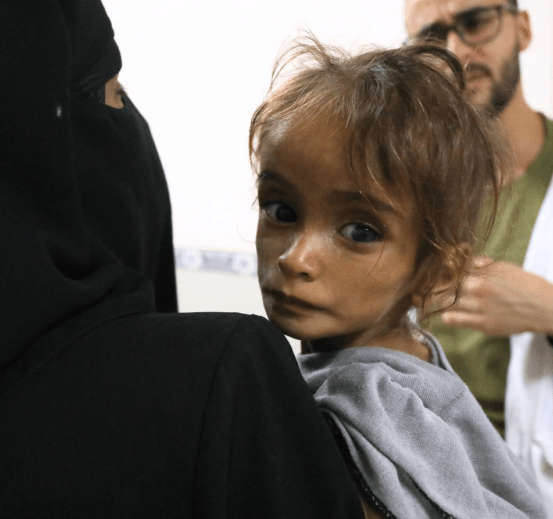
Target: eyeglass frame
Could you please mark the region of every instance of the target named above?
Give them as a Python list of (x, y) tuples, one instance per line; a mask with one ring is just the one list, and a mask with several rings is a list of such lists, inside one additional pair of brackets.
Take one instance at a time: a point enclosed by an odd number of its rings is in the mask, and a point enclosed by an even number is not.
[[(482, 6), (469, 9), (455, 14), (453, 24), (443, 24), (438, 22), (430, 24), (424, 28), (415, 35), (407, 38), (406, 43), (412, 43), (428, 41), (430, 43), (435, 42), (440, 44), (446, 43), (450, 32), (455, 32), (464, 44), (474, 47), (487, 44), (494, 40), (501, 33), (503, 21), (503, 12), (506, 11), (514, 15), (520, 12), (515, 5), (508, 3), (494, 6)], [(499, 17), (498, 29), (493, 35), (480, 41), (474, 42), (467, 41), (461, 31), (458, 27), (459, 23), (459, 18), (469, 14), (488, 11), (496, 10)], [(445, 32), (445, 39), (430, 38), (432, 32), (430, 29), (434, 27), (438, 27)], [(422, 33), (427, 33), (426, 37), (421, 36)]]

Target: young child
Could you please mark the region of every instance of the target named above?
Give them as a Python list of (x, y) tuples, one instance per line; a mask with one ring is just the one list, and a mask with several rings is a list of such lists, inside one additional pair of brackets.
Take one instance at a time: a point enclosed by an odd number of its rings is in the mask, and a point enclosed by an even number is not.
[(498, 198), (498, 171), (507, 171), (507, 152), (492, 122), (481, 117), (464, 99), (465, 79), (460, 65), (446, 50), (425, 46), (373, 51), (351, 56), (338, 49), (329, 49), (312, 37), (297, 44), (277, 62), (269, 95), (253, 116), (250, 131), (250, 154), (257, 177), (259, 210), (257, 241), (259, 282), (267, 315), (285, 334), (302, 340), (300, 367), (335, 436), (358, 487), (368, 517), (411, 519), (446, 517), (469, 519), (546, 517), (533, 479), (512, 455), (462, 381), (453, 372), (436, 340), (413, 323), (411, 308), (424, 317), (437, 301), (453, 300), (470, 265), (470, 253), (483, 204)]

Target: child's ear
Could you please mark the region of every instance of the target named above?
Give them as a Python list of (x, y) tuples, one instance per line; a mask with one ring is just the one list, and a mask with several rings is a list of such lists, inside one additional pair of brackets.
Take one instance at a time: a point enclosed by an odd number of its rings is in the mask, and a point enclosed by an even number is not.
[(456, 284), (452, 283), (435, 285), (430, 292), (424, 295), (415, 292), (412, 296), (412, 302), (420, 315), (424, 315), (429, 308), (432, 311), (439, 309), (446, 309), (454, 303), (455, 299)]
[[(439, 307), (444, 308), (449, 306), (453, 303), (457, 289), (467, 269), (467, 264), (471, 255), (471, 247), (469, 243), (462, 243), (456, 247), (456, 254), (442, 255), (439, 260), (433, 260), (439, 264), (427, 266), (425, 274), (419, 284), (419, 289), (415, 289), (412, 295), (412, 301), (414, 306), (421, 311), (431, 307)], [(420, 287), (430, 287), (430, 290), (421, 289)]]

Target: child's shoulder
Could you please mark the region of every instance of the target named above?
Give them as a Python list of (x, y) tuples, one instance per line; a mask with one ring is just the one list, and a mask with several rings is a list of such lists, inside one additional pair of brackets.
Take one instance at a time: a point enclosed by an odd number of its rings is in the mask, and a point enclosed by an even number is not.
[(383, 409), (390, 407), (390, 413), (397, 409), (398, 402), (411, 402), (436, 414), (440, 415), (452, 406), (466, 399), (473, 400), (466, 386), (451, 369), (448, 364), (444, 366), (439, 351), (433, 354), (435, 362), (428, 363), (406, 353), (385, 348), (373, 347), (360, 347), (331, 352), (318, 353), (299, 356), (298, 360), (301, 371), (312, 392), (318, 400), (323, 398), (327, 401), (334, 399), (340, 399), (362, 412), (369, 407), (376, 405)]

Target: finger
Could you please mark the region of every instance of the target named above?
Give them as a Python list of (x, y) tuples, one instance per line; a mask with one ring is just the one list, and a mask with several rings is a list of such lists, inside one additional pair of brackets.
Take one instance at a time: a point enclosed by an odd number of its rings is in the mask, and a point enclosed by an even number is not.
[(493, 291), (495, 281), (491, 279), (489, 275), (475, 275), (471, 276), (468, 276), (461, 287), (459, 300), (468, 301), (466, 300), (480, 301), (489, 299)]
[(479, 301), (472, 298), (465, 297), (460, 299), (455, 305), (445, 312), (454, 312), (459, 314), (476, 315), (483, 315), (481, 303)]
[(442, 314), (442, 319), (445, 325), (450, 326), (473, 329), (482, 331), (485, 326), (485, 322), (482, 317), (476, 314), (463, 312), (453, 311), (449, 311)]

